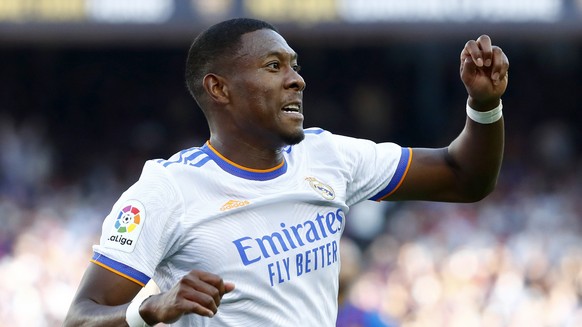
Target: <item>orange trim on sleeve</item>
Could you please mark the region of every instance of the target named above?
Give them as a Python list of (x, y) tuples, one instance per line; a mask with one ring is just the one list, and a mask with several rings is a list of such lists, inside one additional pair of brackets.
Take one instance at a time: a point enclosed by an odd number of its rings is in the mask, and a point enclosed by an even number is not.
[(401, 185), (406, 177), (410, 167), (412, 160), (413, 156), (413, 152), (412, 148), (409, 147), (410, 153), (409, 159), (404, 173), (403, 173), (402, 177), (399, 182), (394, 188), (394, 189), (387, 194), (375, 201), (379, 202), (385, 199), (398, 190)]
[(143, 287), (145, 286), (145, 284), (137, 280), (110, 267), (105, 265), (102, 263), (95, 260), (91, 260), (89, 261), (97, 265), (114, 273), (129, 280), (134, 282), (139, 285)]

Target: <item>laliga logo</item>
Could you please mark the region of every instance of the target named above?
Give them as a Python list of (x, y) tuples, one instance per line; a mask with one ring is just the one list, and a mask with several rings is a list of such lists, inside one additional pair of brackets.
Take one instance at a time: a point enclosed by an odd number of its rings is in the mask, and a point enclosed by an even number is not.
[(140, 223), (140, 213), (139, 209), (130, 205), (122, 209), (119, 214), (116, 221), (115, 226), (117, 232), (121, 233), (132, 232)]
[(107, 237), (104, 246), (129, 253), (133, 251), (140, 235), (146, 219), (146, 211), (143, 205), (138, 200), (129, 200), (119, 212), (116, 219), (112, 223), (110, 233)]
[(306, 177), (305, 180), (309, 181), (309, 185), (324, 198), (328, 200), (333, 200), (335, 197), (335, 193), (332, 187), (328, 185), (321, 182), (315, 178), (313, 177)]
[[(141, 223), (140, 210), (137, 208), (130, 205), (124, 208), (120, 211), (116, 221), (114, 227), (118, 233), (129, 233), (136, 229), (136, 227)], [(133, 240), (119, 235), (113, 235), (109, 237), (110, 241), (119, 243), (121, 245), (132, 245)]]

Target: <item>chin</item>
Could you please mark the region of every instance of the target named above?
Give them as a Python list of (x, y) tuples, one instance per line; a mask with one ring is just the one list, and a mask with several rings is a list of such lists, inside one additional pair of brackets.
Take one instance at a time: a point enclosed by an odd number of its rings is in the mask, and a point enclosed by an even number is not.
[(296, 133), (284, 135), (282, 137), (285, 144), (290, 145), (294, 145), (299, 143), (304, 139), (305, 135), (303, 131), (303, 129), (302, 129)]

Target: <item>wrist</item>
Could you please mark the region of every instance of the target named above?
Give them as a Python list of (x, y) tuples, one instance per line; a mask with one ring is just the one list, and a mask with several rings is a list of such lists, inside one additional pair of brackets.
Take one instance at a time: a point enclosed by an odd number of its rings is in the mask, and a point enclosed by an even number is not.
[(143, 300), (139, 309), (140, 315), (145, 322), (149, 325), (153, 326), (161, 322), (156, 315), (157, 310), (156, 307), (156, 302), (153, 298), (158, 295), (151, 295)]
[(480, 111), (473, 109), (468, 100), (466, 107), (467, 116), (473, 121), (480, 124), (491, 124), (496, 122), (501, 119), (502, 115), (502, 111), (503, 105), (500, 99), (498, 105), (492, 109), (485, 111)]
[(478, 100), (470, 96), (469, 96), (467, 100), (467, 105), (471, 108), (477, 111), (483, 111), (481, 112), (489, 111), (497, 107), (501, 104), (501, 99), (499, 98), (495, 98), (484, 100)]
[(149, 297), (148, 298), (134, 299), (127, 308), (126, 313), (126, 321), (129, 327), (151, 327), (143, 318), (140, 312), (140, 308), (142, 305)]

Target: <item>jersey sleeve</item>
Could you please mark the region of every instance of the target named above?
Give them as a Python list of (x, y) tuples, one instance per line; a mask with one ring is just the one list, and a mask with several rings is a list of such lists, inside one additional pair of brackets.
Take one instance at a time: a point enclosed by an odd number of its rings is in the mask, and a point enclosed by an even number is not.
[(404, 179), (408, 170), (412, 157), (412, 150), (390, 142), (382, 143), (377, 143), (367, 140), (337, 135), (332, 135), (336, 149), (341, 161), (350, 174), (347, 187), (347, 196), (346, 203), (350, 206), (367, 199), (377, 201), (384, 199), (396, 190), (400, 185)]
[(172, 252), (179, 243), (180, 235), (179, 223), (184, 210), (183, 199), (169, 174), (164, 167), (152, 161), (148, 161), (145, 165), (139, 180), (120, 196), (103, 222), (100, 243), (93, 246), (94, 255), (91, 261), (100, 266), (144, 286), (152, 277), (158, 264)]

